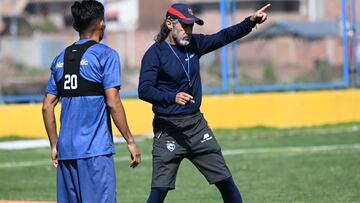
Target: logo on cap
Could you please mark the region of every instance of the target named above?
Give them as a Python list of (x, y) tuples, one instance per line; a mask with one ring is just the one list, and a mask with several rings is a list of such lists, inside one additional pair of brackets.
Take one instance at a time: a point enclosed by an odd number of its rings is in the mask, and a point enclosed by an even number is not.
[(192, 10), (193, 9), (189, 8), (188, 9), (189, 14), (194, 15)]
[(166, 18), (174, 19), (178, 19), (181, 22), (187, 24), (197, 23), (198, 25), (202, 25), (204, 24), (203, 20), (202, 20), (195, 16), (192, 10), (187, 4), (181, 3), (177, 3), (175, 4), (174, 4), (168, 9), (166, 14)]

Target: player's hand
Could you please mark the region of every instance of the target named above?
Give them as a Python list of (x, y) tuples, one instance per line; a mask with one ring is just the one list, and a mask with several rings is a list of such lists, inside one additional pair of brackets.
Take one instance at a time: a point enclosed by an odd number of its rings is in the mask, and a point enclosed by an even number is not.
[(193, 103), (195, 103), (193, 96), (191, 96), (191, 95), (184, 92), (180, 92), (176, 94), (176, 100), (175, 100), (177, 104), (181, 105), (185, 105), (190, 102)]
[(53, 166), (56, 167), (58, 166), (58, 154), (56, 145), (54, 146), (53, 146), (51, 150), (52, 150), (51, 154), (52, 162), (53, 162)]
[(140, 164), (141, 160), (141, 154), (139, 149), (135, 143), (136, 142), (131, 142), (133, 143), (128, 143), (128, 149), (131, 155), (131, 160), (130, 167), (135, 168), (136, 166)]
[(250, 20), (258, 24), (260, 24), (266, 21), (267, 17), (267, 15), (266, 11), (271, 5), (272, 4), (268, 4), (266, 5), (260, 9), (255, 12), (255, 14), (250, 17)]

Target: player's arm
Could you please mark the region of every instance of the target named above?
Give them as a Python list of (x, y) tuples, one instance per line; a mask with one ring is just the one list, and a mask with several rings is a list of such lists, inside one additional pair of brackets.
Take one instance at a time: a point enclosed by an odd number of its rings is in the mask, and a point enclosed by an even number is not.
[(250, 33), (256, 24), (260, 24), (266, 21), (267, 17), (266, 10), (272, 5), (267, 3), (267, 5), (258, 10), (252, 15), (248, 17), (241, 22), (237, 24), (224, 29), (214, 34), (210, 35), (196, 35), (199, 52), (200, 56), (215, 50), (243, 37)]
[(132, 160), (130, 166), (134, 168), (135, 167), (139, 164), (141, 160), (141, 156), (139, 148), (137, 146), (128, 126), (125, 111), (120, 98), (119, 94), (119, 90), (116, 88), (110, 88), (105, 90), (106, 102), (113, 120), (116, 126), (126, 141), (128, 146), (129, 151), (131, 154), (131, 158)]
[(53, 163), (53, 164), (56, 168), (58, 164), (57, 147), (57, 142), (58, 138), (56, 125), (55, 114), (55, 107), (60, 99), (56, 96), (49, 93), (45, 95), (43, 102), (42, 109), (42, 113), (45, 126), (48, 137), (50, 142), (51, 148), (51, 155)]

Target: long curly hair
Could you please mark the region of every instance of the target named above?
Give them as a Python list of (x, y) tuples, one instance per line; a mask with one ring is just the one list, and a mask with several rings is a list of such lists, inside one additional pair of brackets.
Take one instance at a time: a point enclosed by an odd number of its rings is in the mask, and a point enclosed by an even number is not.
[(171, 30), (167, 27), (166, 22), (166, 18), (162, 24), (161, 24), (159, 33), (154, 37), (155, 42), (158, 43), (159, 43), (167, 38), (168, 35)]

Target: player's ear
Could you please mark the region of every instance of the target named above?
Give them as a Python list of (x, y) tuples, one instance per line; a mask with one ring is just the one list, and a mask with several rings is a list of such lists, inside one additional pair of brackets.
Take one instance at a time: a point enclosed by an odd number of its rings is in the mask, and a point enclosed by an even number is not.
[(173, 26), (171, 19), (166, 19), (165, 23), (168, 29), (171, 30), (172, 30)]
[(106, 27), (104, 19), (102, 19), (99, 24), (101, 30), (105, 30), (105, 26)]
[(74, 22), (73, 25), (72, 25), (74, 29), (78, 32), (79, 32), (79, 31), (77, 26)]

